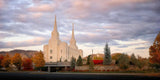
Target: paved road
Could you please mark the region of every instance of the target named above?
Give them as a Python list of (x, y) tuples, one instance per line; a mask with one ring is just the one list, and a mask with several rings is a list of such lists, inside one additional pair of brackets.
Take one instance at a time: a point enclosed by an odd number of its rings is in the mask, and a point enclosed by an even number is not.
[(96, 73), (91, 74), (93, 73), (47, 73), (39, 72), (41, 73), (35, 72), (8, 72), (10, 73), (4, 72), (0, 72), (0, 80), (160, 80), (160, 75), (158, 74), (152, 74), (154, 75), (150, 74), (152, 75), (148, 74), (138, 74), (122, 73), (98, 73), (100, 74)]

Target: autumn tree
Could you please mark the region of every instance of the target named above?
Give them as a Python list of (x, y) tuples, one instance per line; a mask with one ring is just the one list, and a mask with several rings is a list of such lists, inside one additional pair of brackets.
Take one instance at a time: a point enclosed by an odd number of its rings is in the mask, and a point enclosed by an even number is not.
[(3, 61), (2, 59), (2, 66), (6, 68), (7, 69), (8, 69), (11, 62), (11, 60), (9, 54), (6, 54), (4, 57)]
[(32, 59), (34, 64), (35, 64), (35, 67), (40, 68), (41, 71), (41, 66), (42, 68), (45, 64), (44, 56), (42, 52), (43, 51), (38, 51), (40, 52), (36, 52), (33, 57)]
[(110, 48), (108, 47), (108, 43), (106, 43), (104, 50), (104, 58), (103, 63), (104, 65), (108, 65), (111, 64), (112, 59), (111, 58)]
[(153, 45), (150, 46), (149, 51), (149, 55), (150, 55), (149, 59), (152, 64), (155, 64), (160, 66), (160, 32), (159, 32), (154, 41)]
[(21, 61), (24, 62), (22, 64), (23, 70), (32, 70), (33, 68), (32, 61), (33, 60), (29, 58), (25, 58)]
[(22, 65), (22, 59), (20, 54), (18, 53), (16, 53), (11, 59), (11, 63), (15, 65), (16, 66), (18, 70), (20, 70)]
[(2, 66), (2, 61), (4, 58), (4, 56), (2, 55), (0, 55), (0, 69)]
[(73, 56), (71, 59), (71, 69), (72, 71), (75, 67), (76, 63), (76, 60)]
[(79, 56), (76, 63), (78, 67), (79, 66), (82, 66), (83, 64), (81, 56)]
[(118, 66), (122, 69), (127, 69), (129, 66), (129, 58), (127, 54), (123, 54), (119, 57), (118, 61), (119, 59)]
[(112, 60), (115, 60), (115, 64), (118, 64), (119, 59), (118, 61), (119, 57), (123, 54), (119, 53), (114, 53), (116, 54), (112, 54)]

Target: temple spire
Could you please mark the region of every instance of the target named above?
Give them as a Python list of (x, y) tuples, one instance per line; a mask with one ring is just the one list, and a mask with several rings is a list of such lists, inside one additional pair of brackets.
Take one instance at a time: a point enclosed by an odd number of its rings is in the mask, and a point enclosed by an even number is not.
[(54, 27), (54, 31), (58, 32), (57, 31), (57, 24), (56, 20), (56, 16), (55, 14), (55, 18)]
[(74, 32), (74, 23), (72, 23), (72, 37), (75, 41)]
[(70, 42), (70, 47), (75, 49), (79, 49), (78, 48), (76, 44), (76, 41), (74, 35), (74, 24), (72, 22), (72, 36)]
[(51, 34), (52, 36), (53, 37), (57, 39), (58, 41), (59, 39), (59, 34), (57, 28), (56, 15), (55, 16), (55, 20), (54, 25), (54, 29)]

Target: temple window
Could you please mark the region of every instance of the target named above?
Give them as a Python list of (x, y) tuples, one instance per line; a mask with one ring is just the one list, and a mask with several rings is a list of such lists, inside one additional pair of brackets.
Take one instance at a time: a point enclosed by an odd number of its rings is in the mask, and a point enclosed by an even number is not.
[(50, 56), (50, 59), (52, 59), (52, 56)]
[(50, 53), (52, 53), (52, 50), (50, 50)]

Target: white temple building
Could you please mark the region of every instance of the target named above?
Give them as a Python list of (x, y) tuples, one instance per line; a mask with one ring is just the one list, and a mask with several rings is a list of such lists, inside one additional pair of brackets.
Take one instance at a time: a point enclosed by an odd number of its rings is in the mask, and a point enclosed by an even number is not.
[(77, 60), (79, 56), (83, 57), (83, 51), (77, 47), (76, 42), (74, 35), (74, 25), (72, 25), (72, 35), (69, 46), (66, 42), (62, 42), (59, 38), (59, 31), (58, 33), (57, 28), (56, 15), (55, 18), (54, 29), (51, 34), (51, 38), (49, 40), (48, 44), (44, 45), (43, 49), (44, 57), (46, 63), (50, 63), (54, 62), (63, 61), (61, 62), (66, 61), (64, 60), (70, 61), (72, 57), (76, 58)]

